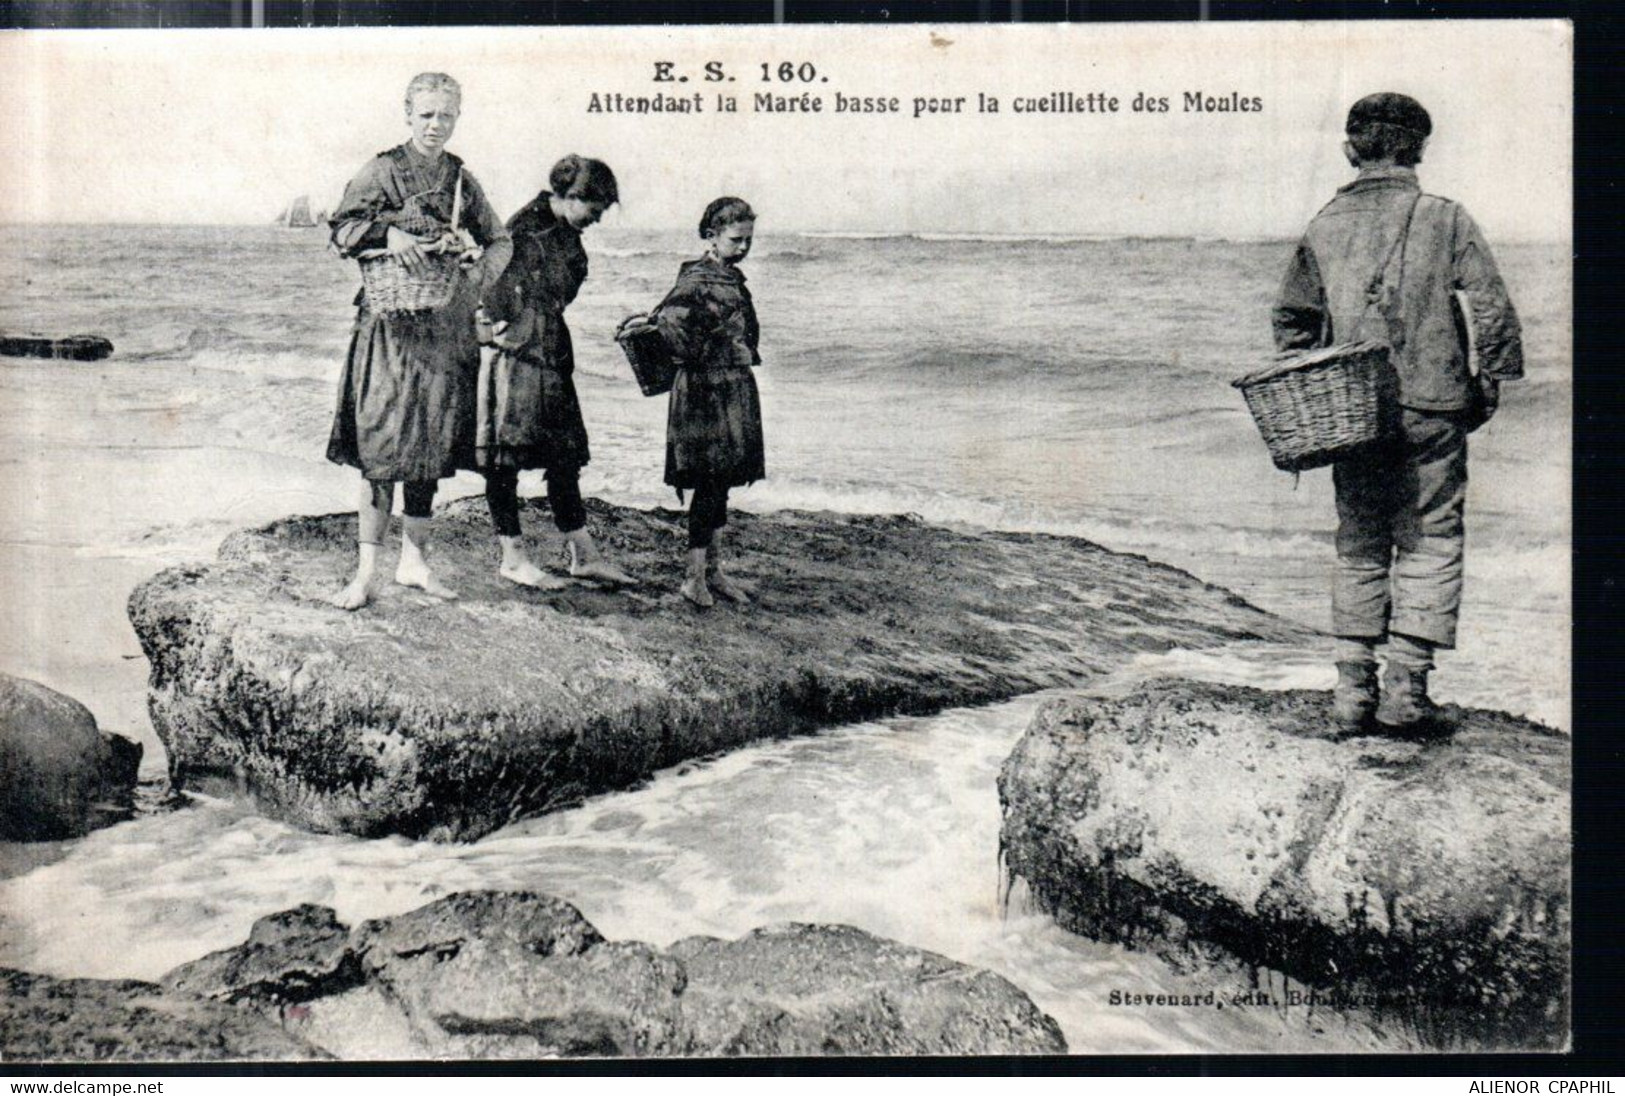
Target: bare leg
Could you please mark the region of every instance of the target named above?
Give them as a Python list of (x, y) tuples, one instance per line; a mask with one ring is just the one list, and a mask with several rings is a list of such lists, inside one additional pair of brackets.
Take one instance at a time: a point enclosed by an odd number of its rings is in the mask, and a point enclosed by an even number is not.
[(701, 608), (709, 608), (716, 604), (707, 586), (706, 565), (707, 549), (702, 547), (689, 549), (687, 576), (679, 591), (684, 598)]
[(425, 555), (428, 539), (430, 518), (408, 516), (403, 519), (403, 527), (400, 558), (396, 573), (396, 582), (402, 585), (420, 589), (434, 597), (449, 600), (457, 598), (457, 593), (439, 581), (430, 570)]
[(341, 590), (329, 598), (330, 604), (351, 612), (370, 603), (379, 546), (387, 526), (394, 495), (394, 482), (377, 482), (363, 479), (358, 507), (358, 563), (356, 572), (349, 583)]
[(361, 542), (358, 546), (358, 567), (350, 582), (341, 590), (330, 597), (329, 602), (338, 608), (350, 611), (359, 609), (370, 603), (372, 595), (372, 584), (376, 570), (376, 562), (379, 545)]
[(564, 535), (570, 554), (570, 573), (575, 578), (593, 580), (618, 585), (637, 585), (637, 580), (603, 555), (588, 531), (583, 527)]
[(517, 584), (544, 590), (557, 590), (567, 587), (567, 583), (541, 569), (525, 554), (521, 536), (498, 536), (501, 550), (500, 576)]

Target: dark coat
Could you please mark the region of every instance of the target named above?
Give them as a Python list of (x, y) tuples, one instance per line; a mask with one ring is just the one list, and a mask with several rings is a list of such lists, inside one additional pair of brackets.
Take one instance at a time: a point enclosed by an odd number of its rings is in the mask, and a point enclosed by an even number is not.
[[(1502, 381), (1523, 376), (1520, 324), (1487, 243), (1466, 210), (1456, 202), (1421, 193), (1414, 169), (1404, 167), (1366, 168), (1313, 219), (1289, 266), (1274, 315), (1275, 337), (1280, 350), (1304, 349), (1371, 338), (1388, 342), (1399, 379), (1401, 405), (1415, 410), (1451, 412), (1469, 408), (1474, 396), (1467, 353), (1469, 340), (1483, 372)], [(1386, 283), (1395, 296), (1389, 308), (1371, 308), (1367, 298), (1372, 278), (1387, 259)], [(1457, 320), (1456, 293), (1464, 294), (1468, 313)], [(1409, 233), (1401, 239), (1409, 217)]]
[(550, 194), (543, 192), (507, 222), (516, 252), (500, 280), (485, 296), (485, 307), (493, 321), (509, 323), (508, 337), (522, 340), (516, 349), (487, 353), (480, 369), (474, 467), (481, 468), (580, 468), (590, 461), (588, 437), (573, 380), (574, 362), (572, 337), (563, 315), (588, 275), (589, 261), (578, 230), (551, 214)]
[[(447, 477), (468, 463), (474, 424), (474, 387), (479, 362), (472, 317), (478, 296), (477, 278), (459, 276), (453, 298), (437, 311), (411, 314), (377, 314), (368, 307), (364, 292), (357, 295), (358, 313), (346, 357), (327, 452), (328, 460), (359, 468), (366, 478), (381, 481), (425, 481)], [(333, 245), (344, 258), (385, 245), (387, 229), (394, 224), (418, 233), (431, 222), (449, 227), (460, 160), (448, 153), (434, 166), (407, 144), (377, 155), (349, 184), (330, 220)], [(461, 225), (486, 249), (483, 268), (497, 271), (508, 260), (508, 235), (471, 174), (464, 171)]]
[(759, 393), (752, 370), (761, 360), (758, 352), (759, 326), (743, 272), (710, 259), (700, 259), (683, 264), (675, 285), (656, 312), (656, 324), (681, 364), (674, 381), (669, 402), (665, 483), (688, 490), (706, 481), (724, 486), (742, 486), (766, 477)]

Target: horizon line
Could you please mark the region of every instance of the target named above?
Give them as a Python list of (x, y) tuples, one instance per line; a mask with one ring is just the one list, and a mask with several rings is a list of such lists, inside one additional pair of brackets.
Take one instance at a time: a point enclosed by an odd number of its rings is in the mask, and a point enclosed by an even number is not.
[[(914, 237), (922, 242), (984, 242), (1043, 240), (1062, 242), (1087, 242), (1132, 239), (1248, 243), (1280, 242), (1296, 239), (1302, 232), (1275, 234), (1209, 234), (1173, 231), (1097, 231), (1083, 230), (1040, 232), (1011, 232), (942, 228), (904, 228), (898, 229), (801, 227), (781, 229), (783, 234), (806, 238), (863, 239), (885, 240)], [(0, 228), (70, 228), (87, 227), (178, 228), (282, 228), (275, 219), (226, 221), (0, 220)], [(1563, 238), (1543, 235), (1504, 234), (1499, 239), (1511, 243), (1568, 245), (1573, 233)], [(643, 232), (678, 232), (684, 229), (606, 225), (600, 223), (601, 230)]]

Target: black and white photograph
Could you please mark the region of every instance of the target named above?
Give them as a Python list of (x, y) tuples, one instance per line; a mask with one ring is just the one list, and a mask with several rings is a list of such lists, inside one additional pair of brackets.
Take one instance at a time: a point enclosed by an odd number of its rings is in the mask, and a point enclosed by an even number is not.
[(19, 29), (0, 32), (0, 97), (12, 149), (0, 169), (0, 1062), (238, 1063), (1560, 1052), (1572, 1050), (1573, 26), (1557, 19), (1350, 22)]

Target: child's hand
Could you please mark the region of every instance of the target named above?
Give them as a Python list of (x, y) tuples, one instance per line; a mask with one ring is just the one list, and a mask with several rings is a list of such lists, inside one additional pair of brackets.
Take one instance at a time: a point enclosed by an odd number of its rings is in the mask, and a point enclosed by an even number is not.
[(524, 346), (534, 331), (535, 313), (527, 308), (520, 317), (511, 323), (499, 322), (494, 325), (493, 344), (503, 350), (516, 351)]
[(398, 258), (414, 274), (420, 274), (426, 262), (426, 256), (436, 250), (434, 244), (394, 226), (388, 226), (386, 238), (387, 250)]
[(442, 254), (457, 254), (461, 249), (460, 242), (457, 236), (449, 230), (444, 230), (424, 249), (428, 252)]

